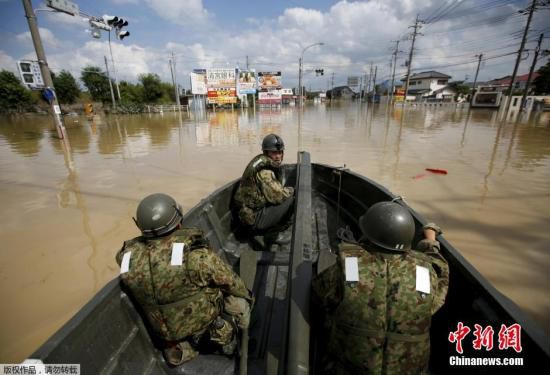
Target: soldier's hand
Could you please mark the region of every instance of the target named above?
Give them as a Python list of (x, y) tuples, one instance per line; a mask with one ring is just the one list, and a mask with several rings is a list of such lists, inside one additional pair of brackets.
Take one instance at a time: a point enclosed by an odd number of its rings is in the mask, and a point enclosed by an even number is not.
[(294, 195), (294, 193), (295, 189), (292, 187), (285, 187), (285, 191), (286, 189), (287, 191), (288, 192), (290, 196)]

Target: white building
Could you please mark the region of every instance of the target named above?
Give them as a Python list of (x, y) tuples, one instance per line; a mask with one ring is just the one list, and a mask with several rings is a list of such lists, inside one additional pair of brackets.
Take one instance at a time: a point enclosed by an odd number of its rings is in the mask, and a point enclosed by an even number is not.
[[(410, 76), (408, 95), (418, 98), (422, 98), (447, 99), (451, 98), (456, 94), (456, 90), (448, 85), (449, 80), (451, 76), (434, 71), (428, 71), (426, 72), (416, 73)], [(402, 80), (406, 82), (406, 78)]]

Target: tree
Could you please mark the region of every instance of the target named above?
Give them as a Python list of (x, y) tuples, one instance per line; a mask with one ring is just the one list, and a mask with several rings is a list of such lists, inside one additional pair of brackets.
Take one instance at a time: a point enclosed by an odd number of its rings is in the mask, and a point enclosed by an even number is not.
[(111, 100), (110, 92), (109, 83), (108, 79), (105, 73), (98, 67), (91, 66), (87, 66), (82, 70), (80, 78), (86, 87), (94, 101), (98, 101), (107, 102)]
[(545, 66), (541, 66), (538, 70), (539, 76), (534, 80), (535, 90), (535, 95), (550, 94), (550, 61), (548, 61)]
[(9, 112), (14, 111), (21, 112), (29, 109), (34, 102), (32, 98), (30, 90), (26, 89), (18, 78), (11, 71), (2, 70), (0, 73), (0, 111), (5, 112)]
[(150, 73), (139, 75), (138, 79), (143, 86), (143, 98), (145, 103), (154, 103), (158, 101), (163, 96), (164, 92), (163, 86), (159, 76), (156, 74)]
[(73, 104), (80, 95), (80, 90), (76, 81), (72, 74), (67, 71), (62, 70), (60, 74), (53, 77), (53, 81), (57, 96), (60, 103), (65, 104)]

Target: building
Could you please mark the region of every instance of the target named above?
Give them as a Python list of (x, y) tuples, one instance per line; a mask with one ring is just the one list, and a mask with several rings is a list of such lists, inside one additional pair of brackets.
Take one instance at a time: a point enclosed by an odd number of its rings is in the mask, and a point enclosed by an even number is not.
[[(515, 77), (517, 78), (514, 81), (513, 90), (523, 91), (526, 87), (528, 78), (528, 74), (520, 75)], [(498, 78), (488, 82), (489, 85), (498, 86), (502, 85), (509, 86), (511, 80), (511, 76), (504, 76), (506, 77)], [(540, 74), (537, 72), (533, 72), (530, 85), (529, 91), (533, 90), (534, 86), (533, 82)]]
[(339, 87), (335, 87), (331, 90), (328, 90), (326, 94), (327, 98), (334, 99), (352, 99), (358, 95), (348, 86), (337, 86)]
[[(425, 71), (427, 72), (416, 73), (410, 76), (409, 85), (408, 96), (414, 96), (418, 99), (425, 99), (430, 98), (441, 99), (450, 98), (456, 94), (456, 90), (448, 85), (449, 80), (451, 76), (435, 71)], [(406, 82), (406, 77), (402, 81)]]

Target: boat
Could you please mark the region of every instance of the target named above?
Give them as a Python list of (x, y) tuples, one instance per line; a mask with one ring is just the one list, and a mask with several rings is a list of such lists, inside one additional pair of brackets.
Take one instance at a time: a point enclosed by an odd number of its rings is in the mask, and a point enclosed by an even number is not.
[[(180, 367), (172, 368), (166, 364), (156, 341), (141, 317), (141, 312), (116, 279), (111, 281), (66, 324), (29, 357), (36, 363), (53, 364), (68, 363), (79, 364), (83, 374), (319, 374), (324, 332), (312, 323), (318, 314), (310, 310), (309, 291), (312, 277), (334, 262), (338, 228), (348, 228), (357, 235), (359, 217), (374, 203), (398, 198), (384, 187), (369, 179), (344, 168), (312, 163), (308, 152), (299, 152), (297, 163), (283, 166), (284, 184), (296, 187), (295, 219), (287, 230), (291, 233), (290, 240), (262, 237), (244, 238), (235, 220), (231, 200), (240, 180), (233, 181), (213, 192), (185, 214), (182, 225), (199, 227), (204, 230), (212, 248), (239, 272), (246, 284), (252, 288), (256, 299), (248, 335), (248, 348), (240, 358), (230, 358), (214, 353), (205, 353)], [(493, 287), (445, 238), (440, 235), (441, 251), (450, 266), (450, 284), (446, 304), (434, 315), (430, 334), (432, 346), (429, 368), (431, 374), (476, 373), (536, 373), (550, 362), (550, 340), (543, 330), (516, 305)], [(496, 337), (494, 347), (491, 351), (474, 349), (471, 344), (475, 324), (493, 327), (496, 336), (502, 326), (517, 324), (521, 325), (521, 353), (511, 349), (500, 349)], [(480, 357), (498, 360), (521, 358), (522, 366), (453, 366), (450, 360), (455, 357)], [(450, 342), (449, 333), (456, 331), (459, 322), (473, 331), (463, 342), (463, 354), (457, 354), (455, 343)], [(416, 226), (415, 242), (419, 240), (425, 220), (404, 202), (400, 201), (413, 215)]]

